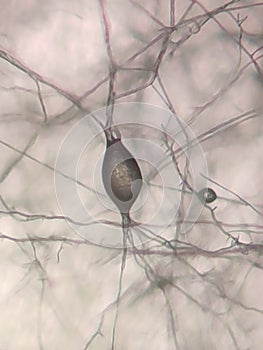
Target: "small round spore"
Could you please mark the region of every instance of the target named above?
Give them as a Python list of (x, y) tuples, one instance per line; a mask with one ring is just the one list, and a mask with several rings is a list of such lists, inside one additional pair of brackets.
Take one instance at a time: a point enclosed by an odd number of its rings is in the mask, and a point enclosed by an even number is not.
[(217, 196), (214, 190), (210, 188), (202, 188), (198, 193), (200, 200), (204, 203), (210, 203), (216, 200)]

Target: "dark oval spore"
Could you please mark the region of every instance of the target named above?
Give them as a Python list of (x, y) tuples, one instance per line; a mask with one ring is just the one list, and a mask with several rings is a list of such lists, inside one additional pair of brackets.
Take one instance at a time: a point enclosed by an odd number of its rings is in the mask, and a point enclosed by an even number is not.
[(142, 175), (138, 164), (136, 160), (123, 144), (119, 134), (117, 138), (111, 137), (105, 132), (107, 139), (107, 146), (103, 161), (102, 174), (104, 186), (107, 193), (113, 202), (118, 208), (121, 213), (129, 213), (130, 209), (138, 197), (142, 184)]

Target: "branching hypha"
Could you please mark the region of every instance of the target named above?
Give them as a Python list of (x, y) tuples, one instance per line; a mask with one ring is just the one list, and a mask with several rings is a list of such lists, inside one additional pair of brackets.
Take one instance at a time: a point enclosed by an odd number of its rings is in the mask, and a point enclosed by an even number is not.
[[(133, 1), (78, 0), (56, 4), (52, 1), (18, 4), (11, 1), (1, 11), (0, 83), (1, 103), (0, 121), (1, 169), (0, 173), (1, 251), (1, 284), (0, 349), (157, 349), (261, 349), (263, 320), (262, 287), (262, 257), (263, 211), (261, 183), (262, 118), (263, 2), (257, 1)], [(124, 215), (103, 184), (103, 163), (107, 141), (118, 138), (138, 165), (143, 183)]]

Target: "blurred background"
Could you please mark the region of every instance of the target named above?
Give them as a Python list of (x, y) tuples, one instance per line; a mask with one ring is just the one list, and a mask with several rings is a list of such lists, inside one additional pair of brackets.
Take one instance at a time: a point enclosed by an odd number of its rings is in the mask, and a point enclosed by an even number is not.
[[(78, 0), (74, 1), (1, 0), (0, 27), (0, 143), (1, 151), (0, 178), (0, 277), (0, 349), (67, 349), (111, 349), (122, 254), (122, 249), (110, 235), (118, 235), (117, 242), (121, 241), (122, 233), (120, 214), (104, 204), (105, 193), (98, 196), (93, 176), (105, 149), (105, 140), (101, 126), (107, 122), (106, 110), (96, 111), (114, 102), (115, 108), (120, 103), (147, 104), (174, 114), (180, 132), (184, 126), (195, 136), (207, 163), (206, 184), (216, 192), (217, 200), (205, 205), (200, 216), (191, 223), (191, 229), (184, 233), (182, 228), (190, 198), (198, 198), (186, 184), (193, 185), (192, 168), (187, 166), (187, 157), (166, 133), (176, 138), (176, 133), (168, 124), (159, 126), (160, 133), (144, 128), (122, 127), (123, 139), (138, 137), (151, 141), (163, 150), (164, 169), (176, 169), (176, 183), (163, 184), (175, 193), (175, 204), (161, 196), (159, 177), (148, 182), (148, 200), (155, 209), (160, 200), (164, 202), (159, 220), (151, 221), (150, 206), (131, 217), (142, 225), (130, 229), (132, 235), (149, 234), (149, 239), (138, 249), (129, 245), (121, 292), (114, 349), (224, 349), (261, 350), (263, 338), (262, 267), (263, 204), (262, 200), (263, 98), (263, 1), (188, 1)], [(65, 186), (57, 201), (56, 160), (63, 143), (74, 127), (85, 118), (88, 144), (83, 146), (77, 171), (71, 166), (72, 174), (60, 173), (76, 186), (80, 200), (91, 214), (83, 226), (75, 210), (76, 204)], [(127, 114), (119, 122), (128, 124), (144, 120)], [(153, 170), (146, 165), (149, 150), (144, 148), (146, 163), (140, 163), (145, 175)], [(72, 142), (66, 152), (65, 165), (71, 162)], [(176, 215), (171, 222), (168, 210), (172, 204)], [(63, 212), (60, 201), (66, 199), (69, 211)], [(126, 143), (127, 147), (136, 154), (136, 144)], [(183, 150), (190, 150), (192, 145), (187, 139)], [(99, 235), (112, 243), (103, 243)]]

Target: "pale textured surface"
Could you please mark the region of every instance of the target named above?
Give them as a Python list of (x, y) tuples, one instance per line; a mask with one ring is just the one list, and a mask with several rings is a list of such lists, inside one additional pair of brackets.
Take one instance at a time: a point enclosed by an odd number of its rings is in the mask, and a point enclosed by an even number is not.
[[(54, 183), (54, 168), (58, 151), (67, 133), (88, 112), (106, 106), (108, 95), (108, 59), (104, 37), (100, 1), (91, 0), (61, 1), (19, 0), (1, 1), (0, 26), (0, 146), (1, 154), (0, 177), (1, 210), (0, 225), (1, 242), (0, 249), (0, 349), (16, 350), (31, 349), (51, 350), (62, 349), (70, 350), (83, 349), (102, 350), (111, 348), (111, 340), (120, 270), (121, 250), (103, 247), (84, 241), (63, 218), (57, 201)], [(116, 334), (116, 350), (217, 349), (261, 350), (263, 340), (263, 273), (262, 245), (263, 226), (262, 209), (263, 89), (262, 49), (252, 58), (257, 59), (258, 72), (248, 55), (263, 45), (263, 5), (252, 7), (255, 1), (240, 1), (231, 6), (244, 8), (219, 14), (200, 28), (196, 20), (187, 23), (172, 34), (170, 39), (174, 42), (186, 41), (176, 47), (171, 41), (159, 68), (159, 76), (171, 103), (178, 115), (198, 136), (231, 119), (254, 109), (257, 116), (225, 130), (215, 129), (202, 145), (211, 178), (248, 201), (253, 207), (246, 205), (237, 196), (210, 182), (220, 198), (210, 206), (227, 232), (245, 243), (252, 243), (248, 250), (237, 245), (219, 230), (207, 207), (188, 233), (176, 238), (190, 244), (176, 256), (169, 246), (158, 246), (163, 254), (148, 255), (154, 248), (150, 241), (140, 256), (130, 249), (125, 269)], [(150, 15), (168, 27), (170, 15), (169, 1), (116, 1), (105, 2), (105, 12), (109, 23), (111, 46), (114, 60), (120, 67), (115, 78), (116, 102), (143, 102), (166, 108), (164, 94), (157, 80), (151, 85), (153, 65), (162, 47), (162, 40), (152, 43), (147, 50), (142, 50), (164, 30)], [(103, 135), (97, 135), (90, 147), (83, 148), (78, 165), (78, 180), (91, 188), (78, 187), (78, 193), (83, 204), (93, 216), (93, 225), (87, 228), (87, 235), (100, 237), (117, 245), (122, 239), (119, 213), (110, 211), (111, 205), (102, 193), (99, 197), (94, 193), (105, 145)], [(143, 223), (140, 229), (162, 230), (163, 237), (174, 238), (174, 230), (163, 225), (168, 220), (172, 197), (162, 197), (159, 185), (181, 187), (180, 180), (173, 172), (174, 165), (168, 156), (167, 183), (158, 178), (145, 194), (146, 209), (134, 214), (133, 218)], [(133, 152), (141, 152), (141, 165), (145, 174), (153, 169), (146, 161), (166, 148), (160, 133), (141, 127), (137, 130), (128, 127), (122, 131), (125, 138), (134, 137), (145, 138), (160, 148), (142, 147), (139, 151), (132, 142)], [(193, 6), (187, 18), (205, 14), (201, 5), (211, 10), (223, 5), (224, 1), (201, 1)], [(44, 125), (44, 114), (32, 70), (49, 84), (39, 84), (48, 122)], [(180, 19), (191, 1), (175, 1), (175, 24)], [(86, 124), (88, 141), (101, 129), (91, 117)], [(76, 204), (73, 199), (68, 208), (74, 218), (78, 216)], [(229, 248), (229, 252), (220, 251), (212, 257), (195, 247), (210, 251)], [(100, 333), (86, 346), (99, 327), (105, 309)], [(71, 102), (80, 103), (87, 112), (80, 111)], [(94, 219), (109, 220), (110, 224), (94, 223)], [(158, 220), (151, 219), (151, 214), (159, 210)], [(127, 122), (136, 122), (135, 114), (132, 121), (129, 116), (122, 116)], [(238, 13), (243, 32), (242, 36), (237, 21)], [(138, 229), (132, 228), (133, 234), (140, 236)], [(70, 197), (65, 188), (65, 201)], [(21, 71), (22, 64), (29, 75)], [(183, 159), (178, 164), (183, 171)], [(104, 191), (98, 182), (98, 192)], [(178, 200), (180, 192), (174, 192)], [(20, 155), (26, 148), (26, 155)]]

